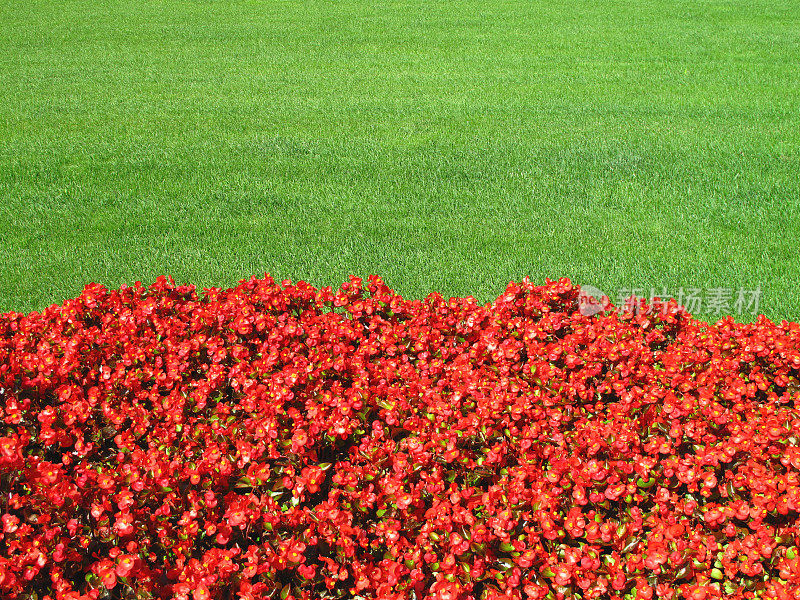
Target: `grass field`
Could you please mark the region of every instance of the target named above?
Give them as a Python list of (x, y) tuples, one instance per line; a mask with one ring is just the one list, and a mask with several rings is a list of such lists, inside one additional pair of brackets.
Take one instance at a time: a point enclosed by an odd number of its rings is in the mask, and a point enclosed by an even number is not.
[[(762, 288), (760, 311), (773, 319), (800, 320), (800, 26), (800, 2), (748, 1), (381, 1), (82, 1), (0, 0), (0, 311), (31, 311), (76, 295), (92, 280), (113, 287), (170, 273), (177, 282), (224, 286), (262, 272), (319, 285), (338, 285), (351, 274), (379, 273), (405, 297), (421, 297), (431, 291), (488, 300), (500, 294), (509, 280), (568, 277), (613, 294), (619, 288)], [(708, 321), (721, 316), (699, 312)]]

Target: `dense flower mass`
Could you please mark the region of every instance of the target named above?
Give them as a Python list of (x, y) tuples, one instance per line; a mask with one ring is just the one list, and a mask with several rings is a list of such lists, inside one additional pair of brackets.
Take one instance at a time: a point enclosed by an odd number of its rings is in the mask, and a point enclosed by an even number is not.
[(47, 600), (171, 598), (176, 600), (358, 598), (452, 600), (485, 599), (792, 599), (800, 596), (800, 440), (800, 324), (698, 322), (674, 305), (654, 315), (643, 302), (634, 314), (604, 312), (587, 317), (578, 310), (578, 290), (568, 281), (511, 284), (495, 302), (482, 306), (472, 298), (402, 300), (377, 277), (349, 280), (338, 292), (266, 278), (202, 294), (161, 277), (155, 284), (110, 290), (92, 284), (77, 298), (39, 313), (0, 315), (0, 597)]

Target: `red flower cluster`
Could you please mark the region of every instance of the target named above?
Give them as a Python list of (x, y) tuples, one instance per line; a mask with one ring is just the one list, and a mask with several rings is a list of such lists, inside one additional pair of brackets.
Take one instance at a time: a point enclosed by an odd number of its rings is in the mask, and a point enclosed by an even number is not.
[(261, 598), (489, 599), (790, 599), (800, 596), (800, 439), (800, 325), (793, 323), (699, 323), (673, 305), (665, 314), (650, 314), (645, 303), (636, 314), (580, 314), (577, 289), (566, 279), (540, 286), (512, 283), (498, 300), (484, 307), (471, 298), (404, 301), (377, 277), (352, 279), (337, 292), (267, 278), (202, 295), (162, 277), (153, 285), (109, 290), (93, 284), (78, 298), (36, 314), (0, 314), (0, 597), (48, 600)]

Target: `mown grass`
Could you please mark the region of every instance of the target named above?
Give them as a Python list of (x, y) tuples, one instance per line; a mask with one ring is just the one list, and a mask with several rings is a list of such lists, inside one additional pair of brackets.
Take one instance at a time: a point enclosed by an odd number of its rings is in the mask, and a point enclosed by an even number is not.
[(179, 282), (220, 287), (268, 270), (277, 278), (304, 279), (318, 286), (340, 284), (351, 274), (379, 273), (405, 297), (421, 297), (432, 291), (489, 300), (500, 294), (509, 280), (568, 277), (612, 294), (620, 288), (762, 288), (760, 311), (773, 319), (800, 320), (800, 223), (800, 53), (799, 2), (743, 1), (384, 1), (342, 0), (337, 2), (0, 0), (0, 310), (31, 311), (76, 295), (91, 280), (113, 287), (170, 273)]

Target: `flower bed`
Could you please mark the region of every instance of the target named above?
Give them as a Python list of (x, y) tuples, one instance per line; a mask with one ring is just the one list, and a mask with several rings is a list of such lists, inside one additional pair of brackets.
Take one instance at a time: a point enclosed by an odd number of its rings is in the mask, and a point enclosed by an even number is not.
[(0, 315), (0, 598), (76, 599), (83, 598), (232, 598), (601, 599), (796, 598), (800, 593), (800, 560), (798, 556), (800, 327), (797, 323), (702, 324), (671, 304), (666, 314), (609, 314), (585, 316), (578, 311), (578, 290), (568, 281), (512, 284), (491, 306), (433, 294), (423, 301), (404, 301), (377, 278), (352, 278), (338, 292), (264, 278), (202, 295), (161, 278), (150, 287), (87, 287), (80, 297), (38, 313)]

